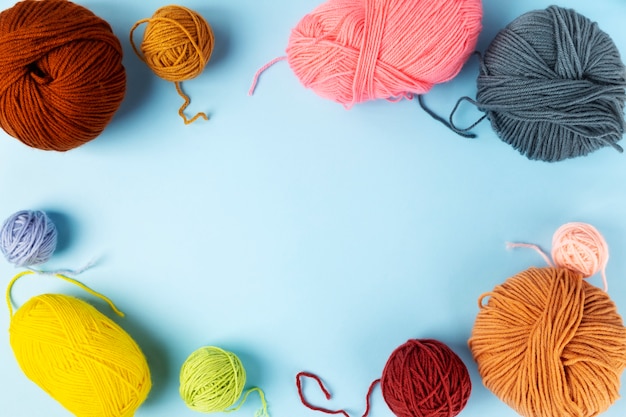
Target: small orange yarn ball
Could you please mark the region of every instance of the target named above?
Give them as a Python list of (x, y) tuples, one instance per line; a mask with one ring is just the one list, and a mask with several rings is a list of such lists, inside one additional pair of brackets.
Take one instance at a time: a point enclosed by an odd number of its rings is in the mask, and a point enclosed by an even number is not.
[(0, 126), (9, 134), (29, 146), (45, 150), (66, 151), (77, 147), (99, 136), (111, 120), (125, 96), (126, 86), (126, 76), (122, 61), (122, 46), (108, 23), (84, 7), (65, 0), (23, 0), (0, 13)]
[(468, 343), (485, 386), (524, 417), (593, 417), (608, 409), (619, 397), (621, 375), (626, 366), (626, 329), (614, 303), (605, 292), (583, 280), (582, 274), (565, 268), (531, 268), (512, 277), (481, 298), (481, 307)]
[(196, 77), (201, 74), (209, 60), (214, 47), (214, 35), (209, 23), (198, 13), (183, 6), (169, 5), (158, 9), (151, 18), (142, 20), (136, 23), (134, 28), (143, 23), (147, 23), (142, 42), (140, 46), (142, 54), (138, 54), (146, 64), (157, 76), (168, 81), (177, 82), (188, 80)]

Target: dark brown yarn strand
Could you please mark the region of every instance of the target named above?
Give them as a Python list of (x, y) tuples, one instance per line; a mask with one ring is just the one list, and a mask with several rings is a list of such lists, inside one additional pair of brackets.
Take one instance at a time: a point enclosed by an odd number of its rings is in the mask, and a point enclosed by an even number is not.
[(122, 62), (122, 46), (108, 23), (85, 8), (66, 0), (24, 0), (0, 13), (0, 112), (0, 126), (9, 134), (29, 146), (44, 150), (66, 151), (77, 147), (99, 136), (113, 117), (124, 97), (126, 89), (126, 74)]

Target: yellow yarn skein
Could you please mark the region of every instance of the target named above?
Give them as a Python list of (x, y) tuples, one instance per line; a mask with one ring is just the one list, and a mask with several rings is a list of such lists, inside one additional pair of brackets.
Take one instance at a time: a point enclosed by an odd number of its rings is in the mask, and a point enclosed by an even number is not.
[[(74, 297), (58, 294), (44, 294), (33, 297), (17, 310), (14, 316), (11, 300), (11, 290), (15, 282), (23, 276), (35, 272), (25, 271), (14, 277), (7, 288), (6, 299), (11, 316), (10, 327), (10, 343), (17, 361), (24, 374), (77, 417), (131, 417), (147, 397), (151, 387), (150, 372), (144, 355), (133, 339), (118, 325), (89, 304)], [(76, 285), (108, 303), (118, 315), (124, 316), (107, 297), (92, 290), (76, 280), (59, 274), (54, 275), (59, 278)]]
[[(151, 18), (143, 19), (135, 23), (130, 32), (130, 40), (132, 48), (140, 59), (158, 76), (168, 81), (174, 82), (178, 93), (185, 101), (179, 110), (179, 114), (183, 119), (185, 124), (189, 124), (201, 117), (208, 121), (208, 116), (204, 113), (200, 112), (190, 119), (185, 116), (184, 111), (190, 102), (188, 96), (182, 91), (181, 82), (194, 78), (201, 74), (209, 60), (214, 46), (214, 34), (209, 24), (200, 14), (183, 6), (172, 5), (159, 8)], [(135, 45), (133, 35), (136, 28), (147, 22), (142, 43), (140, 44), (141, 54)]]
[(196, 350), (189, 356), (181, 367), (180, 378), (180, 396), (191, 410), (207, 413), (216, 412), (229, 412), (238, 410), (245, 402), (249, 394), (255, 391), (259, 393), (263, 407), (257, 411), (256, 416), (268, 416), (267, 405), (263, 391), (259, 388), (254, 387), (248, 390), (239, 404), (235, 406), (243, 391), (246, 381), (246, 372), (240, 359), (233, 353), (214, 346), (206, 346)]

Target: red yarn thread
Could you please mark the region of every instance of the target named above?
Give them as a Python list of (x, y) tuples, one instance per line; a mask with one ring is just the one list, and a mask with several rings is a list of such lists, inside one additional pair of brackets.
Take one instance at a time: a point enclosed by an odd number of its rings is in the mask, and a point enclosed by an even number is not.
[[(341, 414), (346, 417), (350, 417), (348, 413), (344, 410), (331, 410), (323, 408), (310, 404), (304, 397), (302, 386), (302, 377), (307, 377), (315, 380), (324, 394), (327, 400), (331, 400), (331, 394), (324, 385), (320, 377), (312, 373), (303, 371), (297, 374), (296, 381), (298, 392), (301, 402), (308, 408), (315, 411), (319, 411), (324, 413), (333, 415), (337, 414)], [(366, 396), (366, 408), (362, 417), (367, 417), (370, 410), (370, 401), (371, 395), (375, 387), (380, 381), (380, 379), (376, 379), (371, 383)]]

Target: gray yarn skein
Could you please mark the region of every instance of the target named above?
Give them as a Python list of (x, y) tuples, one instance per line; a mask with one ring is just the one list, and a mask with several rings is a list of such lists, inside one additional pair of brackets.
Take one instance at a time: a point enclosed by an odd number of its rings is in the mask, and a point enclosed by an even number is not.
[(44, 263), (49, 260), (56, 248), (57, 242), (57, 228), (44, 211), (34, 211), (24, 210), (15, 213), (5, 220), (0, 231), (0, 250), (8, 261), (18, 267), (24, 267)]
[(477, 105), (486, 115), (498, 136), (531, 160), (542, 160), (552, 162), (585, 155), (602, 147), (611, 146), (621, 152), (622, 148), (617, 143), (624, 134), (624, 104), (626, 100), (626, 70), (616, 46), (610, 37), (598, 28), (596, 23), (572, 10), (552, 6), (546, 9), (526, 13), (512, 22), (496, 36), (484, 55), (477, 83)]

